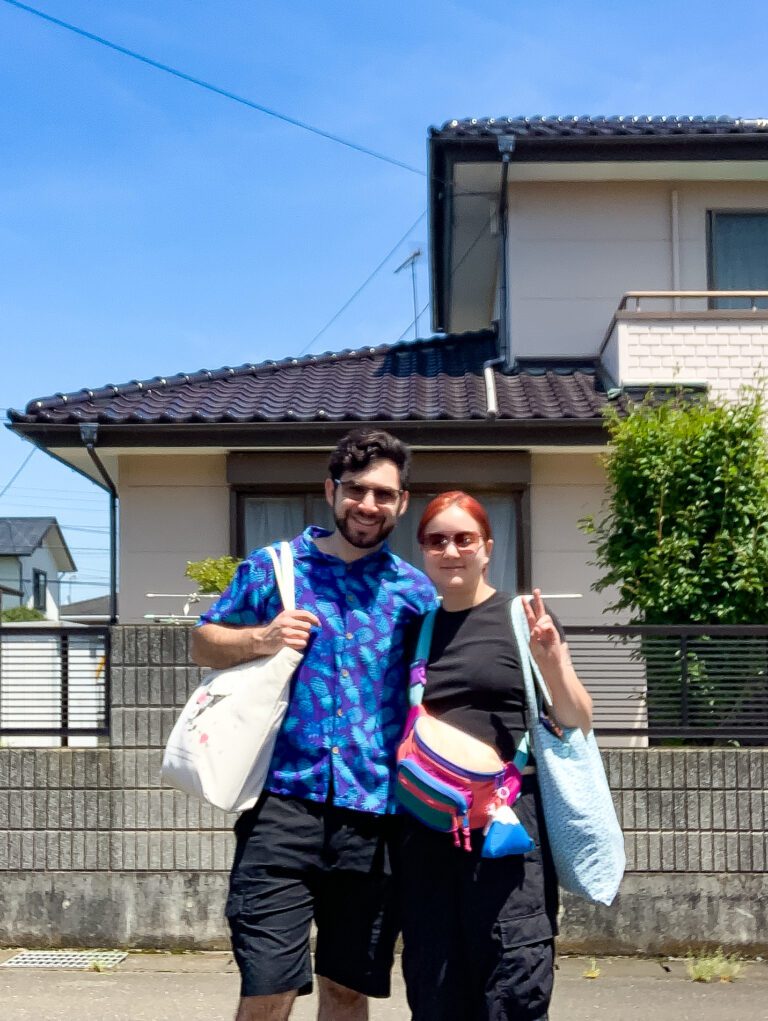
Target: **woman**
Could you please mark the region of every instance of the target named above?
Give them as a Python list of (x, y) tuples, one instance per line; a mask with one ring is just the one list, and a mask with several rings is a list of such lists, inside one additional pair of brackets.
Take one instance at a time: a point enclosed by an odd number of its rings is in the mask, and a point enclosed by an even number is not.
[[(483, 830), (472, 830), (470, 854), (456, 844), (450, 834), (437, 832), (404, 815), (400, 850), (403, 899), (404, 975), (413, 1021), (545, 1021), (552, 990), (558, 889), (544, 829), (534, 769), (528, 766), (514, 811), (536, 845), (529, 853), (497, 858), (481, 858)], [(494, 545), (487, 514), (480, 503), (464, 492), (449, 492), (436, 497), (425, 509), (417, 531), (426, 571), (443, 599), (436, 620), (428, 659), (423, 702), (427, 712), (492, 746), (504, 762), (510, 762), (526, 729), (523, 679), (510, 619), (511, 596), (489, 586), (486, 573)], [(557, 725), (590, 730), (592, 701), (575, 674), (559, 624), (550, 616), (537, 589), (526, 610), (531, 633), (531, 651), (551, 691)]]

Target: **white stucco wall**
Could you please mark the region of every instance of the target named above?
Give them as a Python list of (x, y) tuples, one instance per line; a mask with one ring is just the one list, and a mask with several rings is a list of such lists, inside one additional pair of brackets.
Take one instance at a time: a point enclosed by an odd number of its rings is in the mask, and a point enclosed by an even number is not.
[[(549, 593), (581, 593), (581, 599), (553, 600), (552, 607), (565, 626), (625, 623), (627, 617), (607, 612), (606, 608), (616, 597), (611, 589), (596, 594), (590, 587), (600, 574), (589, 562), (594, 559), (594, 549), (578, 525), (579, 520), (589, 515), (599, 517), (606, 494), (605, 473), (596, 454), (534, 454), (532, 461), (531, 514), (532, 530), (532, 576), (534, 584)], [(640, 696), (645, 686), (645, 672), (641, 661), (633, 659), (632, 649), (603, 636), (592, 636), (585, 642), (574, 634), (570, 642), (576, 668), (589, 688), (594, 700), (595, 727), (605, 724), (630, 726), (646, 724), (644, 702)], [(603, 736), (599, 740), (603, 747), (635, 746), (647, 743), (644, 738)]]
[[(26, 605), (33, 606), (32, 574), (33, 570), (37, 569), (45, 572), (47, 576), (47, 586), (45, 614), (49, 620), (59, 620), (59, 607), (61, 603), (61, 587), (57, 565), (50, 550), (43, 546), (36, 550), (30, 557), (23, 560), (23, 571), (27, 596)], [(52, 541), (56, 541), (52, 536)]]
[[(623, 292), (634, 290), (707, 289), (707, 214), (708, 210), (768, 209), (768, 184), (756, 182), (652, 182), (513, 182), (509, 191), (509, 294), (512, 349), (517, 356), (595, 356)], [(677, 192), (677, 259), (673, 258), (672, 193)], [(674, 265), (679, 265), (679, 279), (675, 279)]]
[[(20, 588), (20, 572), (19, 561), (17, 557), (5, 556), (0, 556), (0, 585), (17, 590)], [(18, 597), (9, 595), (2, 595), (2, 606), (6, 608), (20, 605), (20, 600)]]
[(41, 570), (47, 574), (46, 606), (43, 612), (49, 620), (58, 620), (61, 600), (59, 576), (57, 565), (50, 551), (44, 546), (29, 555), (21, 558), (4, 556), (0, 558), (0, 583), (15, 589), (22, 588), (23, 598), (7, 595), (3, 596), (3, 609), (23, 605), (32, 609), (34, 604), (33, 579), (33, 570)]
[(121, 623), (142, 621), (145, 614), (181, 613), (183, 599), (146, 599), (146, 592), (189, 593), (195, 584), (183, 575), (187, 561), (224, 555), (229, 552), (229, 490), (226, 483), (224, 455), (137, 455), (120, 457), (120, 561), (119, 606)]
[(610, 593), (594, 593), (590, 586), (598, 577), (597, 569), (588, 565), (595, 555), (588, 536), (578, 527), (579, 520), (589, 515), (599, 515), (606, 490), (605, 473), (596, 454), (537, 454), (532, 455), (531, 512), (532, 580), (534, 585), (549, 593), (578, 593), (582, 598), (559, 601), (553, 605), (564, 624), (608, 624), (617, 622), (613, 615), (604, 615), (605, 607), (614, 600)]

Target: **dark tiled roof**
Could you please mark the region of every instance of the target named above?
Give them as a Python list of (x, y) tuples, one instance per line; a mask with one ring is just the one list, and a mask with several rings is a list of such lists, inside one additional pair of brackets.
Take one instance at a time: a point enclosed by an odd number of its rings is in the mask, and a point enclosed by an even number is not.
[(447, 121), (440, 127), (433, 127), (430, 131), (431, 137), (441, 139), (491, 139), (501, 136), (514, 136), (521, 139), (625, 137), (650, 136), (664, 137), (690, 135), (739, 135), (768, 133), (768, 120), (733, 118), (726, 116), (549, 116), (482, 118), (469, 118)]
[[(488, 418), (483, 364), (497, 355), (495, 332), (488, 330), (321, 355), (138, 381), (30, 401), (24, 412), (10, 411), (9, 418), (16, 423), (75, 424), (85, 422), (142, 426), (148, 424), (281, 422), (315, 422), (476, 420)], [(515, 373), (495, 372), (500, 418), (523, 420), (598, 419), (606, 399), (603, 385), (591, 364), (547, 368), (529, 366)]]
[(57, 524), (55, 517), (2, 517), (0, 521), (0, 555), (29, 556), (41, 545), (49, 529)]

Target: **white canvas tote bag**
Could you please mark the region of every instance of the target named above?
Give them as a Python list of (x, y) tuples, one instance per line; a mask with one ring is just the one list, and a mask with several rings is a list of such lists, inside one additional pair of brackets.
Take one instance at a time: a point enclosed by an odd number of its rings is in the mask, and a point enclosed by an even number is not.
[[(208, 674), (186, 704), (170, 735), (163, 758), (161, 777), (163, 783), (229, 812), (240, 812), (254, 805), (264, 786), (277, 735), (288, 704), (291, 678), (304, 653), (284, 646), (274, 655)], [(268, 546), (284, 609), (295, 610), (295, 589), (292, 552), (288, 542), (280, 544), (280, 557)]]

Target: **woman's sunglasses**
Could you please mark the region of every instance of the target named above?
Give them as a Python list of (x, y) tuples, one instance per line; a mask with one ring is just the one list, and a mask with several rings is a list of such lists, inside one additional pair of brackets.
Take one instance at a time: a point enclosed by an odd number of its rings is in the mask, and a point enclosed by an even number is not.
[(435, 555), (443, 554), (449, 545), (453, 544), (458, 552), (463, 555), (468, 555), (477, 552), (484, 538), (478, 533), (470, 531), (462, 531), (452, 534), (434, 532), (424, 535), (420, 543), (423, 550), (427, 553)]

